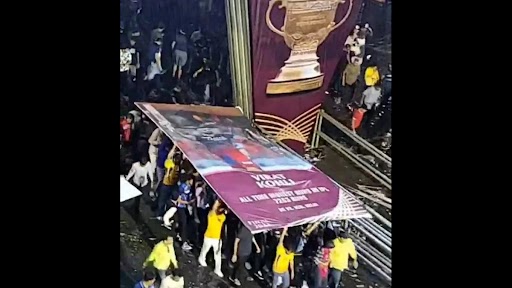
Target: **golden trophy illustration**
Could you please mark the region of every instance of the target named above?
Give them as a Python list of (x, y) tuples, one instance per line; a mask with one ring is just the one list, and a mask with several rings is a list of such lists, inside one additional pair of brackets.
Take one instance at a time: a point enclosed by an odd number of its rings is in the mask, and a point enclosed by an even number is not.
[[(284, 62), (285, 64), (280, 70), (276, 77), (267, 84), (266, 94), (278, 94), (291, 93), (316, 89), (322, 86), (324, 76), (320, 68), (320, 63), (318, 62), (317, 49), (320, 44), (326, 39), (330, 32), (341, 26), (347, 19), (351, 12), (353, 4), (353, 0), (270, 0), (268, 8), (266, 12), (266, 22), (270, 30), (283, 37), (287, 46), (291, 49), (290, 57)], [(273, 7), (278, 1), (282, 4), (278, 6), (279, 9), (286, 8), (284, 23), (280, 31), (271, 23), (270, 14)], [(348, 1), (349, 8), (343, 18), (336, 24), (334, 21), (339, 4), (344, 4)]]

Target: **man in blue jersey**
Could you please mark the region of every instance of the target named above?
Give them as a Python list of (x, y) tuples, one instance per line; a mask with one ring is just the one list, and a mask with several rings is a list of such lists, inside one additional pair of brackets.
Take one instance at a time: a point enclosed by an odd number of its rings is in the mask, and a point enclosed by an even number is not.
[(143, 280), (136, 283), (134, 287), (135, 288), (154, 288), (156, 277), (155, 273), (152, 271), (145, 271), (143, 276)]
[(192, 193), (192, 187), (194, 180), (194, 175), (187, 175), (185, 179), (182, 180), (179, 189), (179, 196), (177, 201), (178, 215), (180, 228), (181, 234), (180, 232), (181, 239), (183, 243), (182, 248), (184, 250), (188, 250), (192, 249), (188, 242), (188, 235), (190, 231), (190, 224), (192, 224), (192, 217), (193, 205), (195, 201), (194, 193)]

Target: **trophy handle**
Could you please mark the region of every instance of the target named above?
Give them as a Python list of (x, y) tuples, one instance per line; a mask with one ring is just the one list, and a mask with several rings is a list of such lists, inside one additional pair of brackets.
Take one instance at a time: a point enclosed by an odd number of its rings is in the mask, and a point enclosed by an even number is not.
[[(332, 31), (336, 29), (344, 23), (350, 15), (351, 12), (353, 7), (353, 0), (348, 0), (349, 2), (349, 7), (347, 12), (345, 15), (341, 20), (341, 21), (330, 28), (330, 31)], [(338, 3), (343, 3), (346, 1), (344, 0), (336, 0), (333, 2), (340, 4)]]
[[(273, 24), (270, 19), (270, 14), (271, 10), (273, 7), (277, 2), (281, 2), (282, 4), (282, 0), (271, 0), (269, 3), (269, 5), (266, 12), (266, 21), (267, 25), (270, 29), (270, 30), (279, 35), (284, 37), (284, 32), (276, 28)], [(284, 5), (280, 5), (279, 8), (282, 8), (283, 6)]]

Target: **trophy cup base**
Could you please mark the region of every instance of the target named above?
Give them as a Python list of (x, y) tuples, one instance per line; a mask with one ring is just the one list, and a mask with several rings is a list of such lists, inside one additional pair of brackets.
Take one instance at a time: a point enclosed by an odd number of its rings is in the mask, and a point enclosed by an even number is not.
[(321, 75), (305, 79), (301, 79), (289, 81), (280, 81), (272, 80), (267, 84), (266, 93), (269, 94), (286, 94), (312, 90), (320, 88), (323, 84), (324, 75), (322, 73)]

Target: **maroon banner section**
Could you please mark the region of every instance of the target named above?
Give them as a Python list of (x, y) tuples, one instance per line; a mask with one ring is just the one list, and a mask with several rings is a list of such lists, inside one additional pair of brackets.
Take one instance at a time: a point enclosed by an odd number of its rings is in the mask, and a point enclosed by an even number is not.
[[(361, 6), (362, 0), (288, 0), (284, 1), (268, 0), (249, 0), (252, 40), (252, 57), (253, 101), (256, 123), (259, 118), (265, 118), (267, 124), (269, 118), (282, 118), (281, 122), (287, 122), (286, 129), (290, 129), (293, 124), (307, 112), (324, 101), (325, 93), (335, 71), (337, 65), (342, 57), (346, 57), (343, 46), (349, 32), (355, 26)], [(302, 137), (289, 137), (294, 141), (286, 143), (296, 150), (302, 150), (303, 143), (298, 143), (297, 139), (307, 139), (307, 134)], [(309, 121), (309, 127), (300, 127), (299, 132), (310, 131), (315, 121)]]
[(140, 103), (135, 103), (175, 143), (217, 194), (252, 232), (256, 232), (319, 221), (366, 217), (370, 217), (361, 203), (345, 190), (308, 162), (265, 138), (252, 128), (250, 123), (237, 108)]

